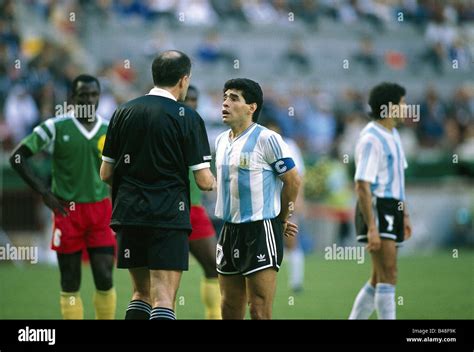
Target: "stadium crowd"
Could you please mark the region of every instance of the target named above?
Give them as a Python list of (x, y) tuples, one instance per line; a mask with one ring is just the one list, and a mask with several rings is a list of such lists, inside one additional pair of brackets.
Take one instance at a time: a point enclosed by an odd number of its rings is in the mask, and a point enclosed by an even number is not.
[[(470, 37), (474, 20), (474, 4), (469, 1), (449, 1), (443, 2), (427, 0), (383, 1), (370, 0), (332, 1), (250, 0), (246, 1), (194, 0), (114, 0), (91, 1), (85, 0), (51, 1), (45, 0), (25, 0), (25, 4), (42, 20), (50, 24), (58, 34), (54, 37), (34, 37), (23, 32), (18, 22), (16, 2), (9, 0), (0, 1), (0, 135), (6, 150), (11, 150), (38, 122), (56, 114), (56, 107), (68, 100), (68, 88), (73, 77), (89, 69), (87, 56), (80, 44), (83, 33), (81, 21), (71, 21), (68, 15), (95, 12), (106, 18), (137, 18), (141, 21), (174, 22), (174, 30), (179, 30), (180, 25), (189, 25), (213, 27), (232, 20), (251, 27), (267, 24), (284, 26), (290, 12), (302, 18), (312, 31), (322, 16), (347, 24), (361, 20), (382, 31), (391, 23), (390, 18), (401, 11), (407, 20), (419, 29), (426, 41), (417, 58), (432, 67), (434, 73), (439, 74), (455, 59), (467, 73), (473, 72), (474, 42)], [(358, 132), (365, 122), (367, 110), (365, 103), (367, 92), (356, 87), (339, 87), (337, 92), (327, 92), (315, 85), (309, 89), (294, 84), (283, 91), (268, 84), (264, 86), (265, 100), (262, 121), (272, 120), (280, 125), (284, 135), (296, 140), (310, 162), (322, 155), (352, 155), (353, 145)], [(418, 96), (410, 95), (410, 103), (420, 104), (422, 118), (419, 122), (407, 121), (412, 128), (402, 129), (407, 155), (414, 156), (421, 147), (435, 154), (459, 152), (463, 158), (474, 159), (474, 84), (460, 83), (454, 90), (440, 92), (438, 88), (427, 83), (424, 92)], [(104, 86), (98, 113), (109, 119), (117, 105), (140, 94), (148, 88), (133, 68), (125, 68), (122, 61), (104, 62), (94, 71), (101, 79)], [(229, 61), (240, 54), (226, 51), (219, 44), (219, 32), (211, 31), (196, 47), (193, 57), (199, 63), (215, 65), (221, 60)], [(221, 92), (216, 89), (203, 91), (200, 111), (208, 126), (211, 142), (222, 128), (220, 121)], [(369, 73), (386, 65), (370, 37), (361, 38), (360, 49), (353, 55), (354, 61)], [(303, 74), (311, 71), (313, 58), (305, 54), (304, 44), (296, 40), (282, 57), (288, 65), (295, 64)], [(149, 43), (146, 52), (150, 54), (171, 43), (164, 33), (156, 43)], [(410, 64), (415, 75), (419, 61)], [(180, 23), (181, 13), (186, 13), (186, 21)]]

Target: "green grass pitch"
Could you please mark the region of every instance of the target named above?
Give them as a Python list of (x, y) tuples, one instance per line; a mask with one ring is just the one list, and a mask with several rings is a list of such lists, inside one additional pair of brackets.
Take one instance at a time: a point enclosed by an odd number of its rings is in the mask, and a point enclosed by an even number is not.
[[(466, 249), (459, 249), (458, 258), (453, 258), (452, 252), (447, 250), (425, 255), (399, 257), (399, 281), (396, 292), (397, 306), (397, 319), (474, 319), (474, 252)], [(306, 256), (305, 290), (297, 295), (292, 294), (287, 285), (287, 264), (285, 260), (278, 276), (278, 286), (275, 300), (273, 318), (278, 319), (347, 319), (354, 299), (358, 291), (368, 277), (370, 268), (368, 260), (363, 264), (358, 264), (354, 261), (335, 261), (325, 260), (322, 253)], [(0, 319), (60, 319), (59, 302), (59, 270), (53, 266), (24, 264), (21, 268), (7, 263), (0, 265)], [(202, 319), (204, 315), (199, 293), (201, 270), (197, 262), (191, 259), (189, 272), (184, 273), (177, 299), (177, 319)], [(118, 296), (117, 309), (117, 319), (122, 319), (131, 294), (129, 275), (126, 270), (114, 270), (114, 277)], [(83, 268), (81, 295), (84, 303), (85, 318), (94, 319), (92, 301), (93, 285), (90, 269), (86, 264)]]

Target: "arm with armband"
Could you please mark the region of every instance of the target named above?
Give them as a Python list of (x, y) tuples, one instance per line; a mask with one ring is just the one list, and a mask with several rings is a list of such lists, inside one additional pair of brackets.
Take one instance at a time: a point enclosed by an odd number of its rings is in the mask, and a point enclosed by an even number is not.
[(289, 221), (288, 221), (295, 209), (295, 205), (299, 189), (301, 185), (301, 179), (295, 167), (295, 164), (292, 158), (282, 158), (271, 164), (273, 169), (279, 176), (283, 183), (283, 187), (281, 193), (281, 210), (278, 218), (282, 221), (285, 231), (285, 236), (295, 236), (298, 231), (297, 225)]

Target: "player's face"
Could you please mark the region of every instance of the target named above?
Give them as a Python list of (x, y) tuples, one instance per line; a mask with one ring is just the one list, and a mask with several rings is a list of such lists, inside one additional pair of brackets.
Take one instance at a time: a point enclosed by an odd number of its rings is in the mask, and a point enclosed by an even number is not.
[[(90, 109), (83, 111), (96, 111), (98, 105), (100, 94), (99, 88), (96, 82), (78, 82), (77, 86), (76, 91), (72, 98), (73, 104), (76, 105), (90, 107)], [(87, 116), (88, 118), (93, 116)]]
[(224, 94), (223, 98), (222, 113), (223, 122), (228, 125), (236, 124), (240, 124), (244, 122), (248, 119), (251, 120), (254, 109), (253, 104), (248, 104), (246, 103), (241, 91), (233, 89), (228, 89)]

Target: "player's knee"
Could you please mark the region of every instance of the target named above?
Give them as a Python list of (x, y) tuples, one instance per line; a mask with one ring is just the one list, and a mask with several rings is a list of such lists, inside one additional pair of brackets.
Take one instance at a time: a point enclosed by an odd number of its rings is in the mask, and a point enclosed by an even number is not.
[(218, 277), (218, 272), (217, 274), (215, 262), (214, 260), (211, 261), (203, 265), (204, 274), (207, 279), (216, 278)]
[(95, 283), (97, 290), (106, 291), (112, 288), (113, 284), (112, 270), (102, 270), (97, 276)]
[(221, 303), (221, 311), (222, 319), (226, 320), (227, 319), (243, 319), (245, 314), (245, 300), (235, 299), (237, 300), (230, 300), (222, 298)]
[(75, 292), (79, 291), (80, 287), (80, 283), (81, 279), (80, 276), (75, 273), (63, 273), (61, 276), (61, 288), (63, 292)]
[(270, 313), (267, 308), (266, 305), (260, 304), (251, 303), (250, 306), (249, 312), (250, 312), (251, 319), (254, 320), (270, 319)]
[(241, 297), (230, 297), (226, 295), (221, 293), (221, 305), (222, 309), (229, 310), (233, 310), (240, 309), (241, 305), (245, 305), (245, 300), (242, 300)]

